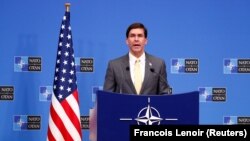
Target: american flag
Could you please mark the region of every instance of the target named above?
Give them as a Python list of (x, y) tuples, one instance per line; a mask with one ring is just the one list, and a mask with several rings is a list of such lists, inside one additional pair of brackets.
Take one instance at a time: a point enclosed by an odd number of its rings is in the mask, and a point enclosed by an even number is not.
[(70, 12), (66, 11), (62, 21), (59, 38), (58, 48), (57, 55), (54, 80), (53, 88), (54, 94), (52, 95), (52, 99), (50, 109), (49, 124), (48, 129), (47, 140), (52, 141), (81, 141), (82, 137), (80, 122), (80, 111), (79, 106), (78, 91), (76, 81), (76, 75), (75, 66), (73, 45), (72, 38), (70, 22)]

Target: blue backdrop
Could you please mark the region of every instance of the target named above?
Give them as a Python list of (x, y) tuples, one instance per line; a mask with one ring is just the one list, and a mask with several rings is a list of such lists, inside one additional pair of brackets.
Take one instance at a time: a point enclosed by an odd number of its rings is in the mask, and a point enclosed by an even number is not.
[[(95, 90), (102, 87), (107, 64), (109, 60), (124, 54), (128, 49), (125, 43), (125, 34), (127, 26), (133, 22), (138, 21), (143, 23), (147, 26), (149, 34), (149, 41), (146, 47), (147, 52), (160, 57), (166, 61), (169, 82), (175, 94), (197, 90), (200, 90), (200, 124), (223, 124), (231, 122), (237, 122), (237, 117), (243, 116), (250, 117), (249, 72), (250, 34), (250, 1), (246, 0), (104, 0), (67, 0), (21, 0), (1, 0), (0, 19), (0, 77), (1, 96), (0, 105), (0, 140), (37, 140), (45, 141), (47, 131), (50, 100), (44, 97), (44, 93), (51, 94), (55, 66), (60, 24), (65, 11), (64, 2), (71, 2), (71, 23), (76, 61), (82, 58), (93, 58), (93, 72), (78, 72), (77, 77), (80, 100), (81, 116), (88, 116), (93, 104)], [(15, 119), (20, 118), (26, 120), (28, 116), (40, 116), (40, 130), (32, 130), (20, 129)], [(21, 69), (22, 64), (28, 64), (29, 57), (40, 58), (41, 63), (35, 66), (41, 66), (41, 71), (31, 71)], [(186, 59), (197, 59), (198, 72), (188, 73), (179, 69), (178, 65), (185, 66)], [(223, 91), (219, 94), (220, 102), (213, 98), (213, 88), (218, 88)], [(248, 73), (238, 73), (240, 59), (246, 59), (243, 68)], [(83, 129), (84, 140), (89, 140), (89, 129)]]

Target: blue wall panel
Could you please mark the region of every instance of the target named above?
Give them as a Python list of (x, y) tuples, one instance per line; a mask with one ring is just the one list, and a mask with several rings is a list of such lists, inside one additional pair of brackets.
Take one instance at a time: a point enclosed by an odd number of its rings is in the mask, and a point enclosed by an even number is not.
[[(80, 1), (74, 0), (65, 1), (61, 0), (42, 0), (44, 1), (30, 0), (17, 1), (13, 0), (1, 0), (0, 17), (0, 63), (1, 67), (0, 72), (0, 85), (2, 89), (5, 86), (13, 86), (14, 90), (14, 100), (0, 100), (0, 140), (39, 140), (44, 141), (46, 137), (48, 121), (50, 101), (41, 100), (41, 87), (45, 86), (49, 90), (53, 83), (53, 79), (60, 24), (65, 10), (64, 3), (71, 2), (71, 22), (75, 54), (77, 58), (94, 58), (94, 72), (78, 72), (77, 76), (80, 99), (81, 116), (89, 116), (89, 111), (93, 106), (93, 87), (98, 87), (103, 85), (106, 67), (109, 60), (124, 54), (128, 49), (125, 43), (125, 34), (127, 26), (133, 22), (138, 21), (143, 23), (147, 26), (149, 33), (149, 41), (146, 47), (147, 52), (160, 57), (164, 59), (167, 64), (168, 80), (175, 94), (197, 90), (204, 87), (207, 91), (211, 88), (226, 88), (226, 100), (222, 102), (208, 101), (200, 102), (200, 124), (224, 124), (223, 118), (226, 116), (232, 116), (236, 117), (241, 116), (250, 116), (249, 103), (250, 99), (249, 90), (249, 83), (250, 77), (249, 73), (232, 73), (228, 74), (224, 72), (225, 60), (232, 61), (236, 61), (240, 59), (250, 59), (250, 25), (250, 2), (247, 0), (188, 0), (153, 0), (107, 0), (103, 1), (99, 0), (85, 0)], [(199, 69), (198, 73), (171, 73), (172, 61), (173, 58), (182, 59), (196, 58), (199, 62)], [(20, 57), (24, 60), (25, 57), (41, 57), (42, 63), (42, 70), (38, 72), (32, 72), (28, 71), (20, 72), (15, 69), (16, 65), (15, 60), (16, 57)], [(29, 115), (36, 115), (41, 116), (41, 130), (18, 130), (14, 121), (15, 115), (25, 118)], [(89, 140), (89, 131), (82, 129), (84, 140)]]

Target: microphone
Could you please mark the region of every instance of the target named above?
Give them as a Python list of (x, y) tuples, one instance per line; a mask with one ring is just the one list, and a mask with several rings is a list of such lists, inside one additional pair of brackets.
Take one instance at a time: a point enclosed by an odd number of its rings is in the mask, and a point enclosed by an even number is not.
[(130, 71), (130, 67), (128, 65), (126, 68), (126, 71)]
[[(161, 78), (159, 79), (164, 82), (167, 86), (168, 87), (167, 94), (171, 94), (171, 90), (170, 89), (172, 88), (169, 88), (167, 81), (162, 75), (154, 71), (156, 70), (154, 69), (152, 63), (150, 62), (149, 61), (150, 71)], [(164, 94), (165, 94), (165, 93), (164, 92)]]

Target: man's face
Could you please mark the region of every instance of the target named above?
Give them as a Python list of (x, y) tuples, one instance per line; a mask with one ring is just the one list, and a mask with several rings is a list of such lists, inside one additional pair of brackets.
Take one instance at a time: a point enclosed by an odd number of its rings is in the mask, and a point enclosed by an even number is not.
[(126, 42), (129, 48), (131, 53), (136, 56), (139, 57), (140, 57), (140, 56), (144, 51), (145, 46), (147, 43), (147, 39), (144, 34), (144, 30), (140, 28), (138, 28), (130, 30), (128, 37), (126, 40)]

